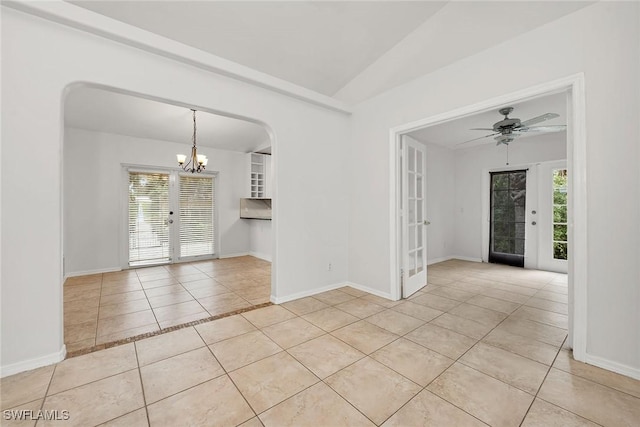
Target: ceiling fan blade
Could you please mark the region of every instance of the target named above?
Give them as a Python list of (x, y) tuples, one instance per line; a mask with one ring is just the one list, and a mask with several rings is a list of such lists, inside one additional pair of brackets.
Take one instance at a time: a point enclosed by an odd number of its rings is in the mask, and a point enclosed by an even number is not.
[(559, 117), (559, 114), (553, 113), (548, 113), (541, 115), (525, 121), (520, 124), (519, 128), (522, 127), (526, 127), (530, 125), (538, 123)]
[(567, 125), (553, 125), (549, 126), (542, 126), (522, 127), (515, 130), (517, 132), (524, 132), (528, 133), (535, 132), (558, 132), (566, 130)]
[(456, 145), (460, 145), (468, 143), (474, 141), (490, 137), (501, 134), (499, 133), (495, 133), (491, 134), (476, 138), (456, 144)]
[(495, 130), (492, 128), (473, 128), (468, 130), (478, 130), (491, 131)]

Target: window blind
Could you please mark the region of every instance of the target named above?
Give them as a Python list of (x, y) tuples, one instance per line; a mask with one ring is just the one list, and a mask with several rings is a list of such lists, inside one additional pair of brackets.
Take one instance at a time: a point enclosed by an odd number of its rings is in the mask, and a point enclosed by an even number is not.
[(179, 181), (179, 206), (180, 222), (179, 235), (180, 257), (189, 257), (207, 255), (213, 255), (215, 246), (214, 213), (214, 178), (209, 176), (191, 176), (181, 175)]
[(128, 209), (129, 265), (143, 265), (164, 262), (170, 259), (169, 227), (167, 221), (169, 214), (169, 178), (168, 174), (152, 173), (129, 172), (129, 205)]

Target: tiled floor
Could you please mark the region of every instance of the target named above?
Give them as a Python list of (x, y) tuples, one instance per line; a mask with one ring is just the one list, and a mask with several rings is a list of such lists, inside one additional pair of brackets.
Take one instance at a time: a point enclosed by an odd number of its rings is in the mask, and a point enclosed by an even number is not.
[(118, 272), (68, 278), (64, 286), (64, 332), (67, 351), (71, 353), (98, 345), (156, 331), (177, 325), (269, 302), (271, 286), (271, 263), (249, 256), (135, 269)]
[(69, 420), (37, 423), (41, 425), (180, 426), (184, 425), (303, 426), (596, 426), (637, 426), (640, 419), (640, 381), (577, 362), (563, 346), (566, 335), (566, 277), (557, 274), (456, 261), (450, 261), (429, 267), (429, 285), (406, 302), (392, 302), (348, 287), (276, 306), (263, 308), (70, 359), (55, 365), (2, 379), (2, 409), (68, 410)]

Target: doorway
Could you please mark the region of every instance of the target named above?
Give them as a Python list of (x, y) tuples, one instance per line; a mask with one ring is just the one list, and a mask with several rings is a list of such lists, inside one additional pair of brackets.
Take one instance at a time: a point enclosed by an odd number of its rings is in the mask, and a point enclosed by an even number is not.
[(525, 244), (527, 185), (527, 170), (516, 170), (512, 171), (490, 172), (490, 223), (489, 246), (489, 262), (503, 264), (518, 267), (524, 267), (525, 251)]
[(569, 337), (567, 342), (574, 351), (575, 360), (585, 361), (586, 351), (587, 321), (586, 287), (587, 279), (587, 245), (586, 190), (586, 140), (585, 136), (586, 120), (584, 90), (584, 77), (581, 73), (525, 89), (472, 105), (399, 126), (390, 129), (390, 239), (392, 247), (390, 261), (390, 292), (394, 299), (400, 299), (402, 295), (402, 257), (400, 183), (401, 142), (402, 136), (416, 131), (503, 107), (513, 103), (534, 100), (548, 95), (566, 93), (567, 105), (566, 115), (567, 119), (566, 157), (568, 164), (567, 186), (570, 190), (567, 202), (567, 210), (569, 217), (567, 227), (567, 247), (573, 259), (568, 268), (569, 306)]

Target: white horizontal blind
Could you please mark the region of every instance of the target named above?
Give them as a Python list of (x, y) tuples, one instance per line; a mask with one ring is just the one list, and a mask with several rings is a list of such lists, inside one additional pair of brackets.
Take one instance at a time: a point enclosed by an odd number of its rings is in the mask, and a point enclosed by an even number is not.
[(179, 234), (180, 258), (207, 255), (213, 255), (215, 246), (214, 213), (214, 178), (210, 176), (188, 176), (182, 175), (180, 178), (179, 203), (180, 225)]
[(170, 260), (169, 228), (167, 222), (169, 214), (169, 175), (158, 173), (129, 172), (129, 186), (128, 197), (129, 201), (128, 214), (129, 256), (129, 264), (133, 266), (166, 262)]

